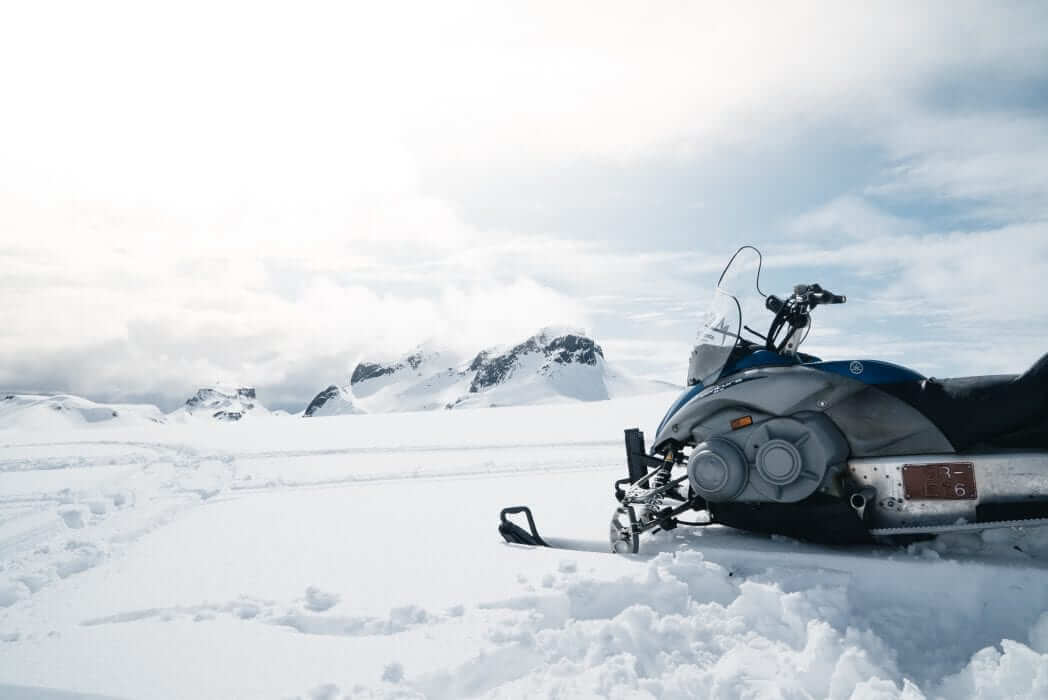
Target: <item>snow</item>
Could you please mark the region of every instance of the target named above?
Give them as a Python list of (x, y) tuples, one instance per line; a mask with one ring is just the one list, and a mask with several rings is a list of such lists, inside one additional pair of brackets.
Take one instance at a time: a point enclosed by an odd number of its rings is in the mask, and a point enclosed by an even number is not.
[[(490, 409), (336, 416), (307, 420), (267, 416), (236, 422), (139, 423), (0, 429), (0, 698), (71, 698), (613, 697), (620, 698), (1048, 698), (1048, 533), (1043, 528), (948, 536), (906, 547), (827, 548), (720, 528), (681, 529), (655, 537), (640, 556), (606, 553), (613, 480), (624, 474), (622, 428), (638, 426), (650, 432), (674, 396), (663, 394), (595, 402)], [(536, 549), (502, 543), (495, 527), (500, 506), (531, 504), (541, 533), (559, 549)]]
[(114, 423), (122, 425), (137, 425), (145, 423), (163, 423), (167, 419), (156, 406), (141, 404), (100, 404), (81, 397), (61, 394), (53, 395), (9, 394), (0, 397), (0, 429), (17, 427), (22, 430), (40, 431), (55, 430), (71, 427), (89, 427)]

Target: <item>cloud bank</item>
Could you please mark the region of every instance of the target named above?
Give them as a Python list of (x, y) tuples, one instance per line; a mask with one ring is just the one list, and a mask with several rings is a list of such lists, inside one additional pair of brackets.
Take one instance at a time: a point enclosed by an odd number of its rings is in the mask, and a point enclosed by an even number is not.
[(585, 327), (637, 372), (679, 381), (698, 313), (724, 260), (742, 242), (758, 243), (768, 255), (768, 283), (778, 289), (816, 279), (849, 295), (853, 303), (824, 317), (809, 343), (825, 354), (888, 357), (936, 374), (1017, 371), (1038, 354), (1048, 316), (1035, 297), (1048, 269), (1048, 72), (1048, 10), (1035, 3), (845, 6), (838, 3), (777, 3), (566, 6), (562, 3), (310, 4), (284, 9), (232, 2), (179, 5), (37, 3), (3, 9), (0, 80), (11, 107), (0, 113), (0, 326), (0, 387), (64, 391), (106, 400), (149, 399), (170, 408), (202, 385), (218, 380), (255, 384), (270, 405), (300, 409), (316, 389), (346, 377), (359, 357), (400, 353), (425, 340), (470, 348), (520, 339), (547, 323)]

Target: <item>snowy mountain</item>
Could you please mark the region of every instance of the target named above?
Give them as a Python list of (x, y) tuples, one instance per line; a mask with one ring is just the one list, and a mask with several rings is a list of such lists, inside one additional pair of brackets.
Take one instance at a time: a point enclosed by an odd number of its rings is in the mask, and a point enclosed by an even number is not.
[(231, 422), (240, 420), (247, 415), (269, 415), (269, 411), (257, 401), (255, 389), (251, 387), (206, 387), (198, 390), (196, 394), (186, 401), (185, 405), (170, 414), (175, 419), (185, 419), (189, 417), (208, 418), (220, 421)]
[(53, 429), (100, 424), (132, 425), (148, 423), (162, 423), (166, 421), (164, 415), (156, 406), (145, 404), (100, 404), (81, 397), (62, 394), (55, 395), (7, 394), (0, 399), (0, 428)]
[(356, 406), (351, 392), (335, 385), (331, 385), (322, 391), (312, 400), (303, 413), (304, 417), (340, 415), (364, 413), (361, 409)]
[(330, 386), (316, 396), (305, 411), (304, 416), (427, 410), (446, 408), (482, 407), (599, 400), (668, 390), (675, 387), (666, 383), (632, 378), (607, 363), (602, 349), (596, 342), (579, 331), (548, 328), (513, 346), (490, 348), (466, 358), (450, 351), (420, 348), (394, 362), (360, 362), (352, 374), (349, 386)]

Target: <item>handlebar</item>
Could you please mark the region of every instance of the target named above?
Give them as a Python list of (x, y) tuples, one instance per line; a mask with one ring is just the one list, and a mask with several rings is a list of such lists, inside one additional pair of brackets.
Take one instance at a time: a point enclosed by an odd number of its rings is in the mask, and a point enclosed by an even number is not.
[(810, 306), (814, 306), (820, 304), (837, 304), (846, 303), (846, 297), (841, 295), (836, 295), (824, 289), (818, 284), (813, 284), (809, 285), (799, 285), (794, 288), (794, 296)]
[[(809, 326), (811, 310), (819, 304), (841, 304), (847, 301), (846, 296), (836, 295), (817, 284), (796, 285), (792, 295), (784, 300), (773, 295), (767, 296), (765, 306), (775, 314), (766, 339), (766, 346), (768, 350), (780, 353), (784, 351), (795, 352), (800, 343), (790, 343), (796, 331)], [(776, 342), (780, 332), (786, 326), (790, 327), (781, 343)]]

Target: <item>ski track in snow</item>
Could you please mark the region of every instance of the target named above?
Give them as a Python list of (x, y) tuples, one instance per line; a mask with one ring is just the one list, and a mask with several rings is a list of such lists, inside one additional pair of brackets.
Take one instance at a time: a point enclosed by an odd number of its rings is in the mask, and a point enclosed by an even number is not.
[[(0, 558), (23, 569), (35, 558), (48, 562), (15, 580), (23, 584), (24, 590), (10, 584), (6, 594), (0, 588), (0, 607), (38, 589), (45, 583), (85, 571), (109, 557), (114, 544), (127, 544), (174, 518), (182, 510), (195, 504), (195, 498), (178, 499), (143, 519), (137, 517), (133, 528), (112, 529), (103, 527), (110, 512), (134, 508), (136, 491), (158, 490), (174, 496), (198, 497), (200, 501), (235, 498), (242, 492), (292, 488), (327, 488), (347, 485), (410, 479), (456, 479), (520, 473), (593, 469), (597, 454), (617, 452), (618, 443), (596, 442), (546, 445), (472, 445), (459, 448), (423, 445), (400, 448), (354, 448), (249, 452), (236, 456), (224, 451), (200, 452), (187, 447), (158, 443), (96, 441), (54, 443), (53, 448), (100, 447), (139, 450), (122, 454), (91, 457), (67, 456), (0, 460), (0, 472), (56, 471), (70, 469), (104, 471), (132, 466), (135, 470), (121, 469), (110, 476), (94, 480), (90, 487), (0, 496)], [(237, 470), (250, 470), (255, 463), (269, 461), (283, 466), (295, 459), (355, 456), (393, 457), (398, 465), (406, 461), (419, 466), (391, 471), (362, 471), (330, 477), (299, 478), (280, 474), (270, 479), (238, 478)], [(487, 460), (471, 468), (426, 468), (426, 460), (436, 454), (454, 455), (496, 451), (509, 465)], [(59, 556), (51, 545), (35, 546), (69, 530), (78, 530), (100, 531), (100, 537), (84, 539), (71, 538), (62, 543)], [(0, 448), (21, 450), (47, 448), (47, 444), (35, 443)], [(604, 456), (595, 466), (609, 466), (615, 458)], [(127, 482), (141, 484), (138, 490), (117, 487)], [(536, 459), (536, 449), (550, 452), (548, 459)], [(16, 526), (36, 521), (40, 524), (22, 528)], [(523, 461), (512, 453), (526, 451)]]
[(454, 610), (450, 613), (434, 614), (416, 606), (405, 606), (391, 609), (386, 617), (329, 615), (313, 614), (308, 602), (279, 605), (274, 602), (243, 596), (236, 600), (220, 604), (205, 603), (197, 605), (127, 611), (105, 617), (85, 620), (81, 624), (86, 627), (127, 623), (153, 619), (168, 621), (178, 618), (186, 618), (198, 623), (213, 620), (221, 614), (241, 620), (253, 620), (261, 623), (290, 628), (303, 634), (356, 637), (397, 634), (419, 625), (434, 625), (454, 616)]
[[(346, 697), (969, 698), (1048, 698), (1048, 528), (947, 536), (910, 546), (833, 549), (714, 528), (661, 533), (635, 558), (606, 554), (602, 535), (612, 508), (611, 483), (623, 469), (621, 439), (600, 439), (600, 424), (571, 439), (540, 440), (562, 422), (586, 417), (586, 407), (557, 407), (534, 412), (520, 440), (474, 439), (467, 410), (389, 448), (352, 434), (357, 417), (330, 419), (317, 430), (348, 434), (315, 447), (290, 437), (285, 449), (272, 449), (274, 437), (230, 445), (221, 425), (201, 427), (201, 439), (182, 443), (151, 431), (156, 440), (76, 439), (64, 432), (53, 442), (6, 440), (0, 450), (0, 697)], [(540, 550), (500, 543), (494, 527), (499, 506), (532, 504), (544, 536), (566, 549)], [(638, 423), (632, 404), (623, 401), (621, 426)], [(99, 659), (134, 665), (98, 669)], [(427, 416), (406, 419), (425, 428)]]

